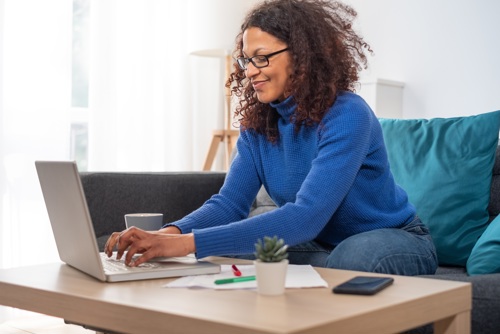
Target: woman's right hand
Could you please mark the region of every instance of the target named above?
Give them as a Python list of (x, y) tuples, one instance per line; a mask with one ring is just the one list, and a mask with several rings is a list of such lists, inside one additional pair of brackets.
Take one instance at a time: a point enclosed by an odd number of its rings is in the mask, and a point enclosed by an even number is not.
[[(193, 234), (186, 234), (182, 235), (180, 230), (174, 226), (169, 226), (157, 231), (145, 231), (136, 227), (131, 227), (121, 232), (114, 232), (107, 241), (104, 250), (108, 257), (113, 256), (113, 251), (116, 246), (117, 252), (116, 258), (120, 260), (125, 251), (128, 250), (125, 259), (125, 264), (131, 266), (136, 266), (149, 260), (154, 257), (164, 256), (168, 257), (177, 256), (185, 256), (195, 251), (194, 238)], [(141, 256), (132, 261), (134, 254), (142, 254)]]

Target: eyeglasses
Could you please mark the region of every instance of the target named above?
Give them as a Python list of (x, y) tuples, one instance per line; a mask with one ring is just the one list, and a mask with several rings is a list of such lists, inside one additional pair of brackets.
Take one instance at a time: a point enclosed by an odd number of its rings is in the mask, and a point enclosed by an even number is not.
[(257, 68), (263, 68), (269, 65), (269, 58), (273, 56), (288, 50), (288, 48), (286, 48), (266, 55), (258, 55), (251, 57), (247, 58), (243, 57), (238, 57), (236, 60), (239, 66), (242, 70), (246, 70), (248, 65), (250, 62)]

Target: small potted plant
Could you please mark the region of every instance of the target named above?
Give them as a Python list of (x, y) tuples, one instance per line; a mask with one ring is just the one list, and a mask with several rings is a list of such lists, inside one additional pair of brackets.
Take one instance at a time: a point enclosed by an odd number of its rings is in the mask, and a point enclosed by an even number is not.
[(288, 263), (288, 245), (286, 245), (283, 239), (279, 239), (277, 236), (271, 237), (265, 236), (262, 241), (260, 238), (255, 245), (255, 253), (256, 259), (254, 262), (256, 271), (257, 287), (258, 294), (269, 295), (279, 295), (284, 293), (286, 276)]

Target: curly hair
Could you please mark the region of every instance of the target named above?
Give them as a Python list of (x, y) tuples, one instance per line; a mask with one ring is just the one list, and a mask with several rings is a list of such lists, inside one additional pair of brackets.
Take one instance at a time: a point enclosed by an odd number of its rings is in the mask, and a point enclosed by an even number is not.
[[(292, 95), (298, 107), (291, 119), (297, 132), (302, 126), (311, 126), (319, 124), (326, 112), (333, 103), (339, 91), (354, 91), (358, 78), (358, 72), (367, 67), (367, 59), (365, 52), (373, 53), (370, 47), (352, 28), (352, 23), (357, 15), (356, 11), (347, 5), (338, 2), (326, 0), (269, 0), (260, 4), (248, 13), (236, 38), (236, 45), (233, 56), (238, 57), (242, 56), (243, 34), (246, 29), (256, 27), (286, 43), (291, 57), (293, 73), (286, 88), (287, 96)], [(234, 63), (234, 69), (226, 83), (226, 87), (231, 88), (231, 93), (239, 98), (239, 103), (234, 113), (243, 129), (253, 129), (258, 133), (264, 134), (269, 141), (276, 142), (279, 137), (277, 122), (279, 115), (269, 104), (259, 102), (252, 86), (246, 78), (244, 70)]]

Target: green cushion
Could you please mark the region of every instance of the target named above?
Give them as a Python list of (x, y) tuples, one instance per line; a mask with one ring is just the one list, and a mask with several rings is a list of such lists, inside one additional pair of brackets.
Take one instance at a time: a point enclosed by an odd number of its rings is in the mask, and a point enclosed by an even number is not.
[(496, 273), (500, 273), (500, 216), (497, 216), (488, 226), (473, 248), (467, 263), (467, 272), (471, 275), (475, 275)]
[(476, 242), (486, 228), (489, 216), (487, 209), (489, 200), (492, 172), (500, 125), (500, 110), (475, 116), (449, 118), (419, 119), (380, 119), (388, 152), (388, 157), (396, 182), (407, 191), (410, 201), (415, 205), (417, 213), (430, 230), (437, 250), (440, 265), (456, 265), (465, 266), (470, 253)]

